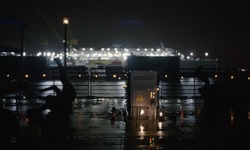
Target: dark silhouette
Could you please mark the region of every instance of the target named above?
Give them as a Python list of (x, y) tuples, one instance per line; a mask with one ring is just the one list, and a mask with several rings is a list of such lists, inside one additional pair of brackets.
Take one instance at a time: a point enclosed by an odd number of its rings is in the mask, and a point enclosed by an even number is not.
[(117, 108), (113, 107), (112, 108), (111, 121), (114, 122), (116, 117), (116, 109)]
[[(44, 98), (45, 100), (45, 105), (42, 106), (38, 108), (33, 108), (26, 111), (26, 115), (29, 120), (30, 124), (34, 126), (40, 126), (42, 130), (41, 131), (41, 145), (43, 149), (56, 149), (56, 147), (60, 143), (62, 139), (61, 138), (65, 135), (72, 130), (70, 123), (70, 115), (72, 111), (72, 103), (75, 99), (76, 95), (76, 90), (67, 78), (66, 75), (66, 69), (61, 63), (59, 58), (55, 58), (54, 61), (57, 63), (60, 75), (60, 80), (62, 84), (62, 89), (58, 88), (57, 86), (53, 85), (47, 88), (39, 90), (39, 92), (44, 92), (50, 90), (54, 90), (56, 94), (57, 95), (49, 95)], [(45, 109), (49, 109), (50, 111), (49, 113), (44, 115), (43, 113)]]
[(14, 149), (14, 147), (11, 142), (12, 137), (13, 138), (17, 138), (17, 136), (19, 128), (19, 122), (17, 117), (15, 113), (5, 108), (0, 108), (0, 119), (1, 117), (0, 126), (0, 141), (1, 147), (7, 149), (5, 150), (10, 150)]
[(208, 78), (202, 71), (203, 67), (201, 66), (197, 68), (195, 74), (196, 72), (197, 77), (206, 84), (204, 85), (206, 86), (210, 85), (210, 82)]
[(219, 116), (220, 109), (224, 109), (223, 108), (226, 104), (224, 103), (223, 105), (223, 100), (220, 96), (218, 92), (218, 84), (210, 84), (210, 82), (208, 78), (202, 71), (203, 67), (201, 66), (197, 68), (195, 73), (198, 78), (206, 84), (202, 87), (198, 89), (201, 96), (202, 96), (203, 100), (203, 106), (201, 112), (200, 111), (201, 121), (202, 125), (205, 126), (211, 127), (217, 120), (217, 116)]
[(67, 78), (66, 75), (66, 69), (61, 63), (59, 58), (55, 58), (54, 60), (57, 64), (59, 69), (60, 76), (60, 80), (62, 84), (62, 89), (59, 89), (57, 86), (53, 85), (47, 88), (39, 90), (41, 91), (39, 92), (44, 92), (50, 90), (54, 90), (56, 93), (56, 95), (50, 95), (44, 98), (46, 103), (44, 107), (43, 105), (40, 110), (49, 109), (51, 110), (45, 118), (42, 125), (42, 130), (43, 148), (47, 149), (55, 149), (59, 142), (60, 143), (62, 139), (61, 138), (66, 134), (72, 130), (70, 123), (70, 116), (72, 109), (72, 103), (75, 99), (76, 95), (76, 90)]
[(177, 120), (177, 116), (175, 111), (171, 111), (169, 118), (170, 118), (172, 122), (172, 126), (173, 124), (175, 127)]
[(18, 95), (19, 93), (24, 91), (29, 87), (29, 83), (25, 80), (13, 80), (9, 81), (1, 81), (0, 84), (0, 96), (2, 96), (2, 97), (9, 94), (14, 94)]
[(55, 58), (54, 60), (57, 64), (59, 69), (60, 76), (60, 80), (62, 84), (62, 90), (57, 87), (58, 86), (53, 85), (47, 88), (39, 90), (41, 91), (39, 92), (44, 92), (49, 90), (53, 90), (56, 92), (56, 96), (54, 96), (50, 95), (45, 98), (46, 104), (47, 105), (43, 107), (51, 110), (52, 111), (56, 112), (60, 111), (59, 112), (63, 111), (63, 112), (71, 110), (72, 104), (76, 96), (76, 92), (75, 89), (66, 76), (66, 69), (62, 65), (59, 58)]
[[(250, 86), (249, 82), (243, 80), (237, 79), (231, 80), (217, 81), (217, 83), (211, 84), (210, 83), (209, 79), (202, 71), (202, 67), (198, 67), (200, 68), (197, 68), (195, 73), (199, 79), (205, 83), (205, 85), (198, 90), (203, 98), (203, 107), (201, 111), (201, 116), (206, 125), (210, 125), (210, 121), (212, 124), (214, 121), (220, 124), (221, 125), (228, 125), (230, 121), (230, 112), (234, 112), (234, 126), (240, 126), (242, 127), (248, 125), (248, 111), (247, 109), (248, 105), (248, 101), (250, 97)], [(222, 123), (227, 123), (225, 124)]]
[[(200, 120), (202, 138), (206, 141), (211, 148), (214, 149), (214, 147), (222, 147), (218, 149), (240, 149), (240, 147), (245, 147), (249, 145), (248, 142), (250, 130), (249, 131), (248, 108), (248, 102), (250, 98), (250, 87), (249, 82), (239, 79), (230, 80), (225, 79), (219, 80), (214, 84), (210, 84), (209, 78), (202, 72), (202, 67), (199, 67), (196, 71), (196, 76), (206, 84), (202, 87), (198, 89), (203, 99), (203, 107), (200, 113)], [(227, 144), (223, 143), (227, 140)]]

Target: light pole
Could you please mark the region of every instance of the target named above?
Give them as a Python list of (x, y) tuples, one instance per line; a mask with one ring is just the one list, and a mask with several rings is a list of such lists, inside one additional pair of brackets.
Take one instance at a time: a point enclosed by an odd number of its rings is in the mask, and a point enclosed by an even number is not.
[(67, 16), (66, 15), (63, 19), (64, 31), (64, 63), (65, 71), (66, 73), (66, 69), (67, 63), (66, 64), (67, 60), (66, 61), (67, 57), (66, 55), (67, 55), (66, 51), (67, 53), (67, 29), (69, 22), (69, 20)]

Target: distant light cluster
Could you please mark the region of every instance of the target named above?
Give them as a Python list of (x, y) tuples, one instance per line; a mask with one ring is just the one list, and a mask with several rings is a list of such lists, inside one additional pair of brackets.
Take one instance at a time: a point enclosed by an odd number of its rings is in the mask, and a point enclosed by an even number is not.
[[(122, 64), (126, 63), (127, 57), (130, 56), (140, 56), (159, 57), (174, 56), (178, 55), (174, 52), (174, 50), (170, 48), (161, 49), (145, 48), (144, 49), (140, 48), (102, 48), (98, 50), (94, 48), (81, 48), (77, 50), (75, 49), (74, 49), (67, 51), (67, 61), (74, 61), (77, 65), (77, 62), (85, 63), (89, 63), (91, 61), (100, 61), (95, 63), (112, 63), (108, 61), (118, 61)], [(52, 61), (54, 57), (58, 57), (63, 60), (64, 53), (63, 52), (59, 53), (51, 52), (40, 52), (35, 55), (37, 56), (41, 56), (50, 57)]]
[[(115, 47), (107, 48), (103, 48), (96, 50), (97, 49), (91, 47), (87, 48), (82, 48), (76, 49), (71, 47), (69, 50), (68, 48), (66, 54), (67, 58), (67, 62), (70, 64), (76, 65), (97, 64), (111, 65), (113, 64), (126, 65), (126, 61), (128, 56), (137, 56), (158, 57), (164, 57), (179, 56), (181, 60), (194, 60), (194, 53), (192, 52), (187, 56), (186, 57), (182, 54), (171, 48), (163, 48), (165, 47), (159, 48), (119, 48)], [(52, 63), (54, 58), (59, 58), (63, 60), (64, 60), (64, 52), (57, 53), (52, 51), (48, 51), (44, 50), (46, 51), (39, 52), (34, 56), (40, 57), (40, 56), (47, 57)], [(21, 56), (21, 54), (20, 53), (10, 52), (1, 52), (1, 56)], [(35, 55), (33, 54), (26, 54), (24, 51), (23, 56), (33, 56)], [(208, 57), (208, 53), (206, 51), (205, 55), (206, 59)], [(200, 58), (196, 58), (197, 61)]]

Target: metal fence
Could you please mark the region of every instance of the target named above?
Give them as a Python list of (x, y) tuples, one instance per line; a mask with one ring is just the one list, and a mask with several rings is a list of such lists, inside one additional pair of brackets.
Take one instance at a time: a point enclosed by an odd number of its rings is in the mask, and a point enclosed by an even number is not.
[[(81, 98), (90, 97), (111, 97), (127, 98), (126, 87), (128, 77), (128, 73), (127, 69), (121, 66), (116, 67), (87, 68), (81, 67), (67, 67), (67, 75), (69, 79), (72, 83), (76, 89), (77, 93), (77, 97)], [(195, 69), (181, 69), (175, 80), (168, 80), (167, 76), (163, 74), (165, 73), (159, 71), (158, 82), (159, 80), (159, 97), (163, 99), (166, 98), (195, 98), (200, 96), (198, 89), (205, 84), (199, 80), (194, 73)], [(22, 75), (24, 80), (33, 84), (32, 90), (28, 92), (29, 96), (34, 97), (38, 96), (36, 89), (45, 87), (54, 84), (60, 87), (59, 74), (56, 67), (52, 68), (41, 68), (34, 70), (29, 70), (29, 72), (24, 71)], [(222, 70), (214, 69), (208, 69), (204, 71), (208, 77), (213, 84), (219, 77), (228, 80), (234, 79), (238, 77), (248, 79), (248, 72), (230, 72)], [(14, 80), (11, 74), (3, 75), (2, 81), (8, 84), (8, 81)], [(1, 94), (1, 97), (16, 96), (16, 94), (9, 94), (7, 95)], [(5, 84), (1, 84), (1, 88), (5, 88)], [(15, 92), (20, 92), (20, 90)]]

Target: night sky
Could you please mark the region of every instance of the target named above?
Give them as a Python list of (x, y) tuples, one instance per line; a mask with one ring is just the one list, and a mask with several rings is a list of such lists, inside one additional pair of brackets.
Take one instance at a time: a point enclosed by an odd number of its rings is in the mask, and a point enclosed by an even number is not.
[[(78, 43), (74, 48), (87, 47), (94, 47), (97, 49), (104, 47), (109, 47), (116, 43), (128, 48), (160, 48), (160, 40), (164, 43), (165, 47), (172, 48), (188, 56), (193, 51), (194, 57), (205, 58), (204, 52), (209, 52), (209, 58), (218, 58), (220, 67), (248, 67), (250, 70), (250, 61), (249, 36), (250, 30), (249, 15), (250, 6), (247, 0), (230, 1), (222, 0), (213, 1), (209, 0), (196, 1), (192, 0), (89, 0), (35, 0), (31, 1), (25, 0), (0, 0), (0, 19), (22, 20), (26, 22), (25, 31), (25, 51), (28, 53), (35, 53), (44, 49), (56, 51), (63, 51), (63, 28), (62, 19), (66, 15), (70, 18), (69, 30), (69, 38), (77, 39)], [(5, 45), (15, 47), (20, 47), (20, 34), (19, 26), (15, 24), (8, 24), (0, 23), (0, 45)]]

